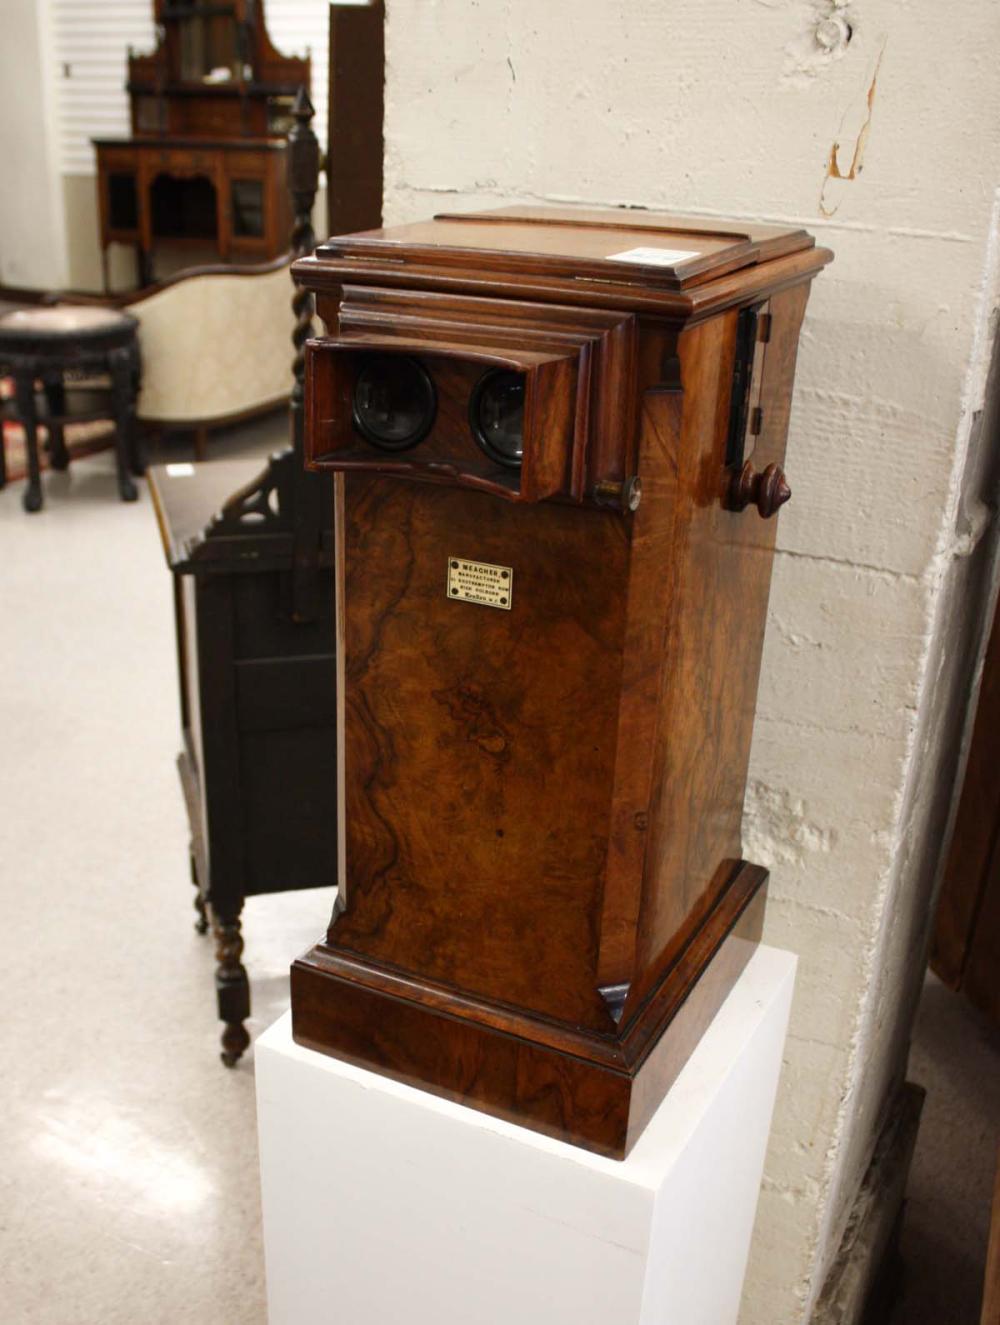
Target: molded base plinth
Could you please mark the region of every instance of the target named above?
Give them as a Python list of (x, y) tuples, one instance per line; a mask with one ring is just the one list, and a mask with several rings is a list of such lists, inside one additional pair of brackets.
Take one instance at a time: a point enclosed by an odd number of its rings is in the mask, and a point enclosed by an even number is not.
[(586, 1032), (495, 1004), (488, 1004), (320, 944), (293, 964), (291, 978), (293, 1036), (297, 1042), (512, 1122), (617, 1159), (624, 1158), (648, 1122), (742, 972), (760, 940), (767, 875), (761, 868), (741, 861), (720, 897), (635, 1017), (607, 1037)]

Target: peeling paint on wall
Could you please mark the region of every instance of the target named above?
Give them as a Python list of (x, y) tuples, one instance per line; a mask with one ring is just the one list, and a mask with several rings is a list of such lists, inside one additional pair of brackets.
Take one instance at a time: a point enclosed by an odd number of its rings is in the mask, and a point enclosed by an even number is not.
[(744, 844), (747, 858), (772, 866), (777, 863), (801, 866), (808, 855), (829, 852), (836, 842), (836, 830), (823, 827), (810, 819), (807, 804), (784, 789), (779, 790), (753, 779), (748, 785), (744, 816)]
[(832, 180), (855, 181), (863, 169), (865, 153), (871, 128), (879, 73), (885, 50), (885, 41), (883, 41), (864, 100), (863, 119), (854, 139), (854, 144), (849, 166), (845, 169), (841, 164), (840, 153), (845, 129), (851, 117), (851, 110), (845, 113), (840, 126), (837, 139), (833, 142), (819, 200), (819, 210), (824, 217), (833, 217), (840, 204), (840, 199), (832, 201), (830, 186)]

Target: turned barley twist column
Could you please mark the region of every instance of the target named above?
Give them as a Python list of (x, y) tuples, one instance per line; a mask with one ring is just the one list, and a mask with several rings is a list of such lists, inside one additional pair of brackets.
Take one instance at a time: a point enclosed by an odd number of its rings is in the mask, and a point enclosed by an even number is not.
[[(311, 254), (315, 246), (315, 236), (312, 224), (312, 211), (318, 186), (320, 159), (319, 144), (311, 125), (315, 112), (305, 88), (300, 86), (293, 108), (295, 123), (288, 137), (288, 186), (292, 197), (294, 216), (291, 247), (295, 257)], [(293, 371), (295, 380), (291, 400), (294, 442), (297, 455), (301, 458), (304, 387), (304, 343), (313, 333), (313, 295), (296, 284), (292, 301), (295, 323), (292, 337), (295, 348)]]
[[(295, 323), (292, 335), (295, 352), (293, 363), (294, 382), (290, 399), (290, 422), (294, 459), (296, 494), (295, 546), (292, 588), (294, 620), (308, 621), (316, 618), (318, 585), (315, 570), (317, 564), (319, 531), (322, 523), (320, 484), (304, 473), (304, 403), (305, 343), (314, 333), (312, 319), (314, 305), (312, 294), (296, 284), (292, 300)], [(292, 198), (294, 221), (291, 242), (292, 252), (298, 257), (310, 254), (316, 245), (311, 217), (318, 186), (320, 163), (320, 146), (311, 125), (315, 112), (305, 88), (300, 86), (293, 108), (295, 123), (288, 137), (288, 187)]]

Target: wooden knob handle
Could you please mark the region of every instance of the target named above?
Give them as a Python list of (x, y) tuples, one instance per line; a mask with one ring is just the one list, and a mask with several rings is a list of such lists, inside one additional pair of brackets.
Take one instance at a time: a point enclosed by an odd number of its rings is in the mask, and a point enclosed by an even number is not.
[(789, 500), (791, 491), (781, 467), (775, 463), (770, 464), (761, 472), (755, 471), (751, 462), (747, 461), (740, 473), (732, 476), (725, 502), (727, 509), (741, 511), (753, 502), (762, 517), (768, 518), (774, 515), (781, 506)]

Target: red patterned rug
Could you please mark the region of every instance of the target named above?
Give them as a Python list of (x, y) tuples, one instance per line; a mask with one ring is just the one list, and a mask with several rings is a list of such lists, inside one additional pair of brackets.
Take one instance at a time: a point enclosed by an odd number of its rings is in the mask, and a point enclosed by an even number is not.
[[(110, 421), (99, 420), (67, 425), (63, 432), (71, 461), (112, 447), (114, 443), (114, 426)], [(27, 471), (27, 460), (24, 431), (19, 422), (4, 419), (0, 425), (5, 456), (7, 481), (12, 482), (25, 478)], [(48, 433), (43, 423), (39, 428), (40, 464), (43, 471), (49, 467), (50, 460), (46, 446)], [(0, 384), (0, 401), (11, 399), (13, 392), (13, 384), (10, 379), (1, 379)]]

